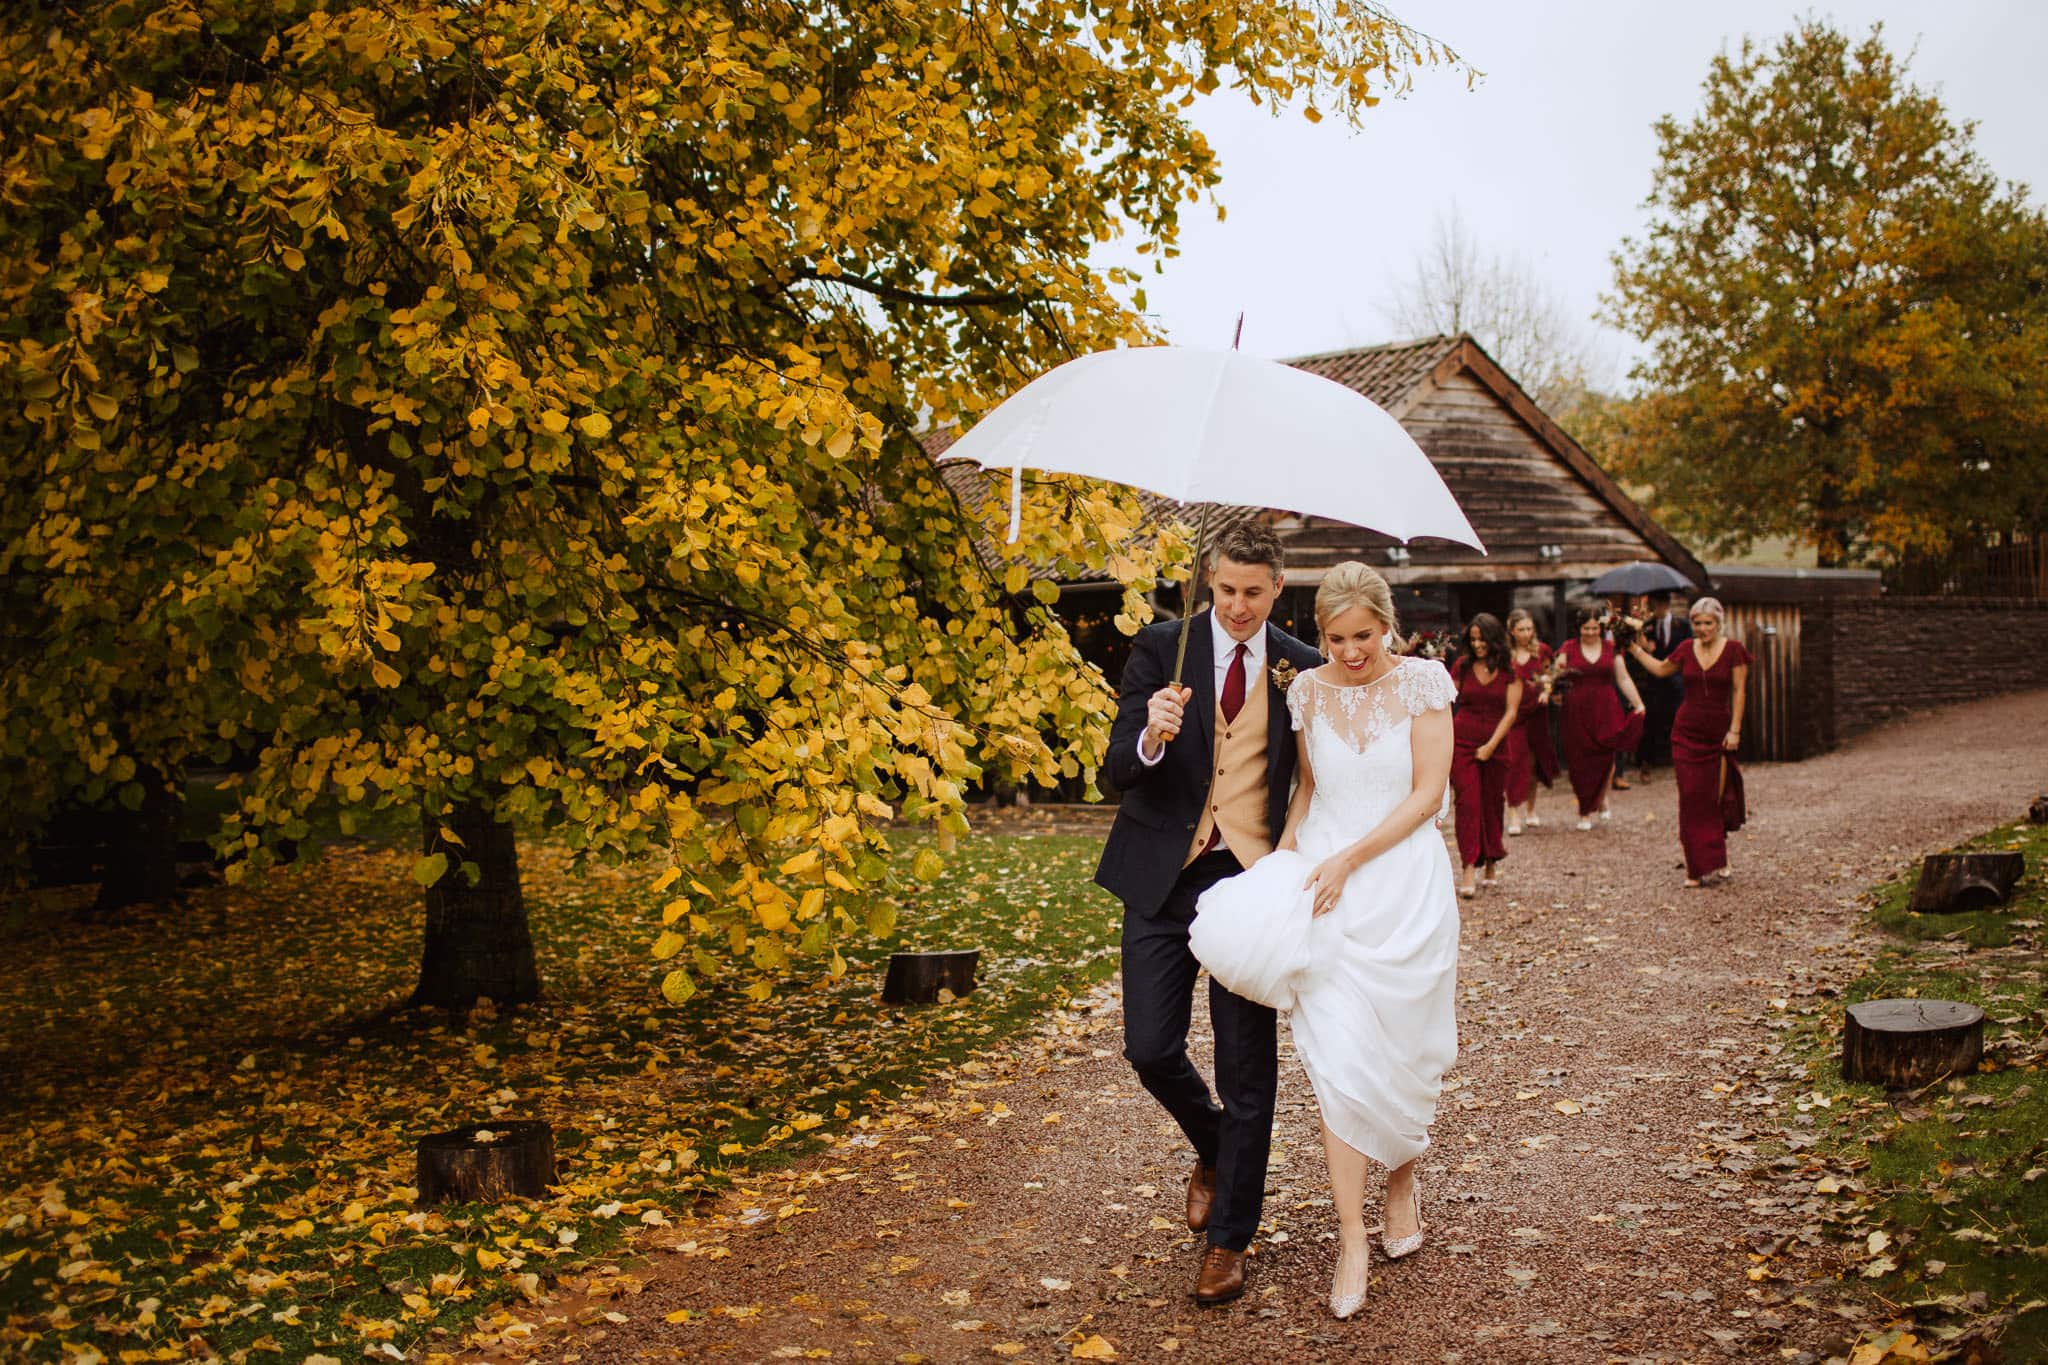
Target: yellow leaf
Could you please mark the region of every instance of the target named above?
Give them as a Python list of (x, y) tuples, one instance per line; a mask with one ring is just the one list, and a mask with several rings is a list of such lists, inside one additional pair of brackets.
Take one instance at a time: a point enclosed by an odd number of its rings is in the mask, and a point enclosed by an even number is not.
[[(671, 866), (655, 881), (651, 889), (655, 893), (659, 893), (678, 880), (681, 874), (680, 868)], [(684, 902), (686, 909), (688, 902)]]
[(697, 993), (695, 983), (686, 970), (678, 968), (668, 973), (661, 985), (662, 994), (673, 1004), (682, 1005)]
[(97, 418), (103, 421), (113, 421), (118, 412), (118, 403), (114, 398), (103, 393), (94, 392), (88, 396), (88, 405)]
[(811, 871), (819, 862), (819, 850), (809, 849), (786, 860), (781, 865), (779, 871), (783, 876), (794, 876)]
[(936, 880), (945, 870), (944, 858), (934, 849), (926, 848), (921, 850), (914, 861), (912, 872), (914, 878), (920, 881), (928, 882)]
[(608, 416), (602, 413), (590, 413), (578, 421), (577, 426), (587, 436), (593, 438), (601, 438), (609, 434), (612, 429), (612, 424)]
[(1072, 1358), (1091, 1360), (1113, 1360), (1118, 1358), (1118, 1354), (1113, 1346), (1100, 1335), (1091, 1335), (1072, 1347)]
[(685, 1323), (691, 1320), (692, 1314), (691, 1310), (685, 1308), (676, 1310), (669, 1313), (663, 1318), (665, 1322), (675, 1324)]
[(671, 931), (665, 931), (657, 939), (652, 949), (652, 954), (656, 961), (666, 960), (675, 956), (686, 944), (687, 940), (681, 935)]
[(476, 1254), (477, 1265), (484, 1270), (492, 1270), (505, 1263), (506, 1256), (489, 1248), (479, 1248)]
[(667, 903), (664, 907), (662, 913), (662, 921), (663, 925), (669, 925), (690, 912), (691, 902), (688, 898), (676, 898)]
[(544, 429), (551, 434), (560, 434), (566, 432), (570, 424), (568, 416), (558, 410), (550, 409), (541, 414), (541, 422)]

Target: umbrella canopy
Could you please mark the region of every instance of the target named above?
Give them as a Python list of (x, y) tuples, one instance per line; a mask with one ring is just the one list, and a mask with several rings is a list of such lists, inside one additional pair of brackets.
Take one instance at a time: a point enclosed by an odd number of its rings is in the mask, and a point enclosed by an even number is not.
[(1604, 573), (1593, 581), (1588, 591), (1595, 595), (1639, 595), (1670, 591), (1683, 591), (1693, 587), (1691, 581), (1661, 562), (1635, 561)]
[(1181, 500), (1269, 507), (1351, 523), (1406, 541), (1426, 535), (1485, 549), (1429, 459), (1394, 418), (1361, 394), (1320, 376), (1235, 351), (1151, 347), (1105, 351), (1070, 361), (1037, 378), (982, 418), (947, 454), (1013, 473), (1011, 541), (1015, 541), (1022, 469), (1081, 475), (1131, 485)]

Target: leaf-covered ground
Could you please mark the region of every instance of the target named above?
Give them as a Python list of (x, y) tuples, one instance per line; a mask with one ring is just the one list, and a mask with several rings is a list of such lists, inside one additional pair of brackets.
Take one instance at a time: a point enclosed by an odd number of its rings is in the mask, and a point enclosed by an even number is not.
[[(1096, 839), (1014, 835), (965, 839), (936, 886), (906, 882), (890, 938), (847, 946), (844, 979), (771, 978), (778, 994), (759, 1004), (743, 992), (763, 978), (731, 971), (679, 1008), (664, 1001), (646, 948), (659, 919), (641, 878), (570, 869), (560, 849), (530, 841), (521, 856), (547, 1001), (501, 1017), (486, 1008), (463, 1022), (398, 1010), (416, 972), (421, 914), (408, 854), (368, 845), (331, 847), (316, 865), (275, 873), (263, 887), (209, 889), (174, 914), (91, 928), (72, 924), (66, 894), (14, 901), (0, 914), (0, 944), (14, 967), (0, 983), (0, 1358), (174, 1360), (213, 1353), (239, 1361), (455, 1353), (471, 1320), (547, 1290), (556, 1276), (617, 1248), (631, 1228), (667, 1221), (703, 1190), (810, 1148), (1115, 969), (1112, 903), (1088, 883)], [(548, 1203), (414, 1209), (414, 1142), (424, 1134), (472, 1121), (535, 1116), (553, 1123), (564, 1191)], [(879, 1004), (880, 963), (899, 946), (983, 946), (982, 988), (955, 1003), (915, 1010)]]
[[(1865, 1344), (1881, 1352), (1857, 1363), (1928, 1358), (1921, 1351), (1968, 1357), (1995, 1342), (2003, 1360), (2048, 1360), (2048, 1077), (2048, 991), (2044, 991), (2043, 924), (2048, 918), (2048, 826), (2004, 825), (1960, 847), (2025, 852), (2028, 872), (2008, 906), (1981, 914), (1917, 915), (1905, 909), (1915, 878), (1910, 872), (1873, 891), (1871, 922), (1885, 934), (1853, 981), (1802, 1008), (1807, 1017), (1791, 1035), (1791, 1054), (1813, 1086), (1795, 1105), (1806, 1133), (1803, 1161), (1852, 1276), (1865, 1282), (1875, 1304), (1895, 1320), (1890, 1331)], [(1896, 1096), (1839, 1076), (1843, 1009), (1857, 1001), (1895, 997), (1941, 998), (1980, 1005), (1986, 1013), (1984, 1059), (1977, 1072)]]

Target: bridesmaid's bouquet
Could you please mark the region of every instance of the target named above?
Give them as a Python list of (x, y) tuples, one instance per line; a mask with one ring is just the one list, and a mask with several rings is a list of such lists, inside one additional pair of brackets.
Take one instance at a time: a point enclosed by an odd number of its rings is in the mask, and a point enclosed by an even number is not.
[(1442, 662), (1451, 659), (1456, 653), (1458, 646), (1458, 637), (1450, 630), (1430, 632), (1419, 632), (1406, 638), (1403, 652), (1409, 656), (1430, 659)]

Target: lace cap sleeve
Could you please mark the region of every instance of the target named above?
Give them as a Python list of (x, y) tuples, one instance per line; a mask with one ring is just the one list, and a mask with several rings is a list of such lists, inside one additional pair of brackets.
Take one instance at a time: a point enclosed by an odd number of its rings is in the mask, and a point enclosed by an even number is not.
[(1411, 716), (1449, 707), (1456, 698), (1456, 686), (1450, 674), (1439, 661), (1417, 658), (1401, 660), (1400, 673), (1395, 684), (1401, 702)]
[(1291, 719), (1291, 729), (1297, 732), (1303, 729), (1313, 702), (1313, 691), (1316, 685), (1307, 670), (1302, 670), (1288, 688), (1286, 700)]

